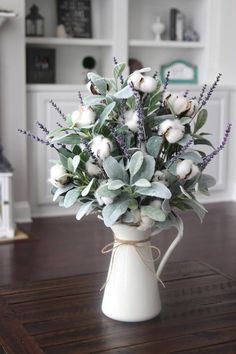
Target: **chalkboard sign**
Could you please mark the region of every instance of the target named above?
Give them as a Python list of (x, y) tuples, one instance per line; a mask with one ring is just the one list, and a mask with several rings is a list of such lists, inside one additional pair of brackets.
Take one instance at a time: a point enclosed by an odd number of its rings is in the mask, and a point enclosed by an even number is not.
[(57, 0), (57, 9), (58, 25), (64, 25), (66, 33), (69, 37), (86, 38), (92, 38), (91, 13), (91, 0)]

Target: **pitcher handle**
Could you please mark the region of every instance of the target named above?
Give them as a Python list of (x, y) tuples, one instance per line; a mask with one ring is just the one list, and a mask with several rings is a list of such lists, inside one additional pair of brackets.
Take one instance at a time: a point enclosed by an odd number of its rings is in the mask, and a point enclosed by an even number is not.
[[(175, 238), (170, 245), (163, 257), (157, 269), (157, 273), (156, 271), (157, 278), (160, 278), (160, 275), (168, 259), (175, 248), (182, 238), (183, 236), (183, 224), (182, 219), (178, 216), (176, 216), (177, 222), (175, 226), (177, 228), (178, 232)], [(155, 230), (151, 235), (153, 236), (159, 232), (160, 231), (155, 232)]]

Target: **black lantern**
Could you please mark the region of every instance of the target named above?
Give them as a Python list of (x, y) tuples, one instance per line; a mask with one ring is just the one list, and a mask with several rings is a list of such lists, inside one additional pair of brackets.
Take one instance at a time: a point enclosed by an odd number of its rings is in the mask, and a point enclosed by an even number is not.
[(26, 17), (26, 36), (35, 37), (40, 37), (44, 36), (44, 18), (39, 14), (39, 10), (37, 6), (35, 5), (34, 5), (30, 8), (30, 12)]

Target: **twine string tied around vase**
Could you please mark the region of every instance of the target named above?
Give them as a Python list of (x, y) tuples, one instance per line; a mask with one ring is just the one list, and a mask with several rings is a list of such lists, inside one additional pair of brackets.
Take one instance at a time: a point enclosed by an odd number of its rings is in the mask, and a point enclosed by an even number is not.
[(114, 241), (104, 246), (102, 250), (101, 249), (102, 254), (106, 254), (112, 252), (111, 264), (109, 274), (107, 279), (101, 288), (100, 291), (102, 291), (105, 287), (109, 280), (114, 261), (115, 254), (119, 247), (121, 247), (125, 245), (133, 246), (135, 249), (137, 253), (145, 265), (153, 274), (162, 285), (164, 287), (165, 287), (164, 283), (162, 281), (156, 274), (153, 270), (148, 263), (151, 263), (157, 261), (160, 257), (161, 253), (159, 248), (155, 246), (151, 245), (146, 246), (148, 249), (153, 250), (157, 252), (157, 256), (153, 258), (148, 258), (143, 255), (141, 250), (139, 249), (143, 247), (138, 245), (142, 243), (149, 242), (151, 239), (151, 237), (141, 240), (138, 241), (128, 240), (119, 239), (118, 237), (114, 237)]

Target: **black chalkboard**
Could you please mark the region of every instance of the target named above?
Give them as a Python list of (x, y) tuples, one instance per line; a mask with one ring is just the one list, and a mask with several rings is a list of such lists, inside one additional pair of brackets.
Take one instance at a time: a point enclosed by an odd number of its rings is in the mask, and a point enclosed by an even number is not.
[(91, 13), (91, 0), (57, 0), (57, 13), (58, 25), (61, 24), (65, 26), (66, 32), (69, 37), (86, 38), (92, 38)]

